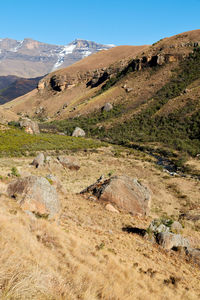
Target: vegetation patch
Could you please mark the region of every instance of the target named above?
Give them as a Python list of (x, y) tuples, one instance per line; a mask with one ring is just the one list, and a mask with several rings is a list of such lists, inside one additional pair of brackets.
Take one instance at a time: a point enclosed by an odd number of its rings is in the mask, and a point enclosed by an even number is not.
[(53, 150), (58, 151), (60, 150), (65, 151), (69, 150), (74, 151), (88, 149), (95, 149), (102, 146), (108, 145), (99, 141), (88, 139), (82, 138), (78, 138), (66, 136), (62, 136), (54, 134), (47, 134), (33, 135), (27, 134), (25, 131), (18, 129), (13, 128), (5, 131), (0, 131), (0, 157), (9, 156), (16, 156), (29, 155), (34, 152), (37, 151)]

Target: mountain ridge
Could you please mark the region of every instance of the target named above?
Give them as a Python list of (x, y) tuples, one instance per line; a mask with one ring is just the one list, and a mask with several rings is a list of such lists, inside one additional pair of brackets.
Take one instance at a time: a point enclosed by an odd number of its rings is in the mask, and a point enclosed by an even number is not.
[(0, 76), (14, 75), (20, 77), (30, 78), (42, 76), (54, 70), (56, 70), (62, 67), (65, 67), (87, 56), (102, 50), (106, 50), (111, 48), (115, 45), (106, 45), (95, 43), (96, 42), (81, 39), (77, 39), (68, 44), (64, 45), (56, 45), (48, 44), (34, 40), (29, 38), (25, 38), (24, 40), (17, 40), (7, 38), (3, 39), (0, 39), (0, 66), (1, 64)]

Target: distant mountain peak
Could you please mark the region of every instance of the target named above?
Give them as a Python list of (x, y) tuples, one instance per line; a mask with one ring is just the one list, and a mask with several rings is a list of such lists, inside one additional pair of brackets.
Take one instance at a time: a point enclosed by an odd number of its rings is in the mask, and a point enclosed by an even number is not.
[(31, 38), (25, 38), (22, 40), (17, 40), (6, 38), (0, 40), (0, 61), (1, 67), (0, 72), (0, 76), (15, 75), (20, 77), (24, 77), (28, 78), (41, 76), (58, 69), (66, 67), (92, 54), (102, 50), (106, 50), (111, 48), (115, 45), (105, 45), (97, 43), (93, 41), (86, 40), (78, 38), (71, 42), (65, 45), (53, 45), (45, 43), (40, 42)]

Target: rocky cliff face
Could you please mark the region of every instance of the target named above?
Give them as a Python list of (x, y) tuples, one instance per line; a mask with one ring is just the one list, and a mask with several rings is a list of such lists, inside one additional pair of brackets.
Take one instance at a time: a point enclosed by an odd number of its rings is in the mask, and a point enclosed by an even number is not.
[(174, 62), (183, 60), (186, 54), (159, 54), (157, 55), (147, 56), (143, 56), (139, 58), (128, 61), (123, 60), (106, 68), (95, 69), (90, 71), (84, 72), (79, 72), (73, 75), (67, 72), (64, 74), (57, 73), (53, 73), (52, 76), (48, 76), (42, 79), (38, 84), (38, 89), (40, 93), (42, 93), (48, 90), (52, 90), (57, 92), (61, 92), (65, 90), (70, 89), (76, 85), (85, 82), (86, 86), (92, 88), (98, 86), (107, 80), (115, 76), (121, 72), (127, 72), (131, 67), (131, 71), (139, 71), (144, 68), (153, 67), (158, 65), (162, 65), (166, 63)]
[(46, 44), (30, 39), (25, 39), (21, 41), (5, 38), (7, 39), (0, 39), (0, 62), (1, 66), (0, 75), (6, 76), (7, 75), (14, 75), (27, 78), (41, 76), (53, 71), (70, 65), (88, 56), (101, 50), (106, 50), (114, 46), (112, 45), (106, 45), (98, 44), (94, 42), (83, 40), (76, 40), (68, 44), (63, 46)]

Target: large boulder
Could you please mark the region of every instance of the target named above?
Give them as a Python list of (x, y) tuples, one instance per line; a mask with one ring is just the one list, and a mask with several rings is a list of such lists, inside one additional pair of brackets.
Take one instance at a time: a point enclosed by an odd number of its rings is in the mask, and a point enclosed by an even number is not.
[(26, 176), (28, 177), (18, 179), (18, 180), (11, 182), (8, 186), (7, 192), (9, 196), (15, 198), (18, 202), (23, 210), (31, 212), (36, 214), (36, 215), (52, 217), (56, 215), (59, 211), (59, 202), (57, 193), (55, 188), (50, 184), (48, 180), (42, 177), (34, 176)]
[(77, 158), (72, 156), (58, 156), (57, 158), (58, 160), (64, 168), (69, 168), (71, 170), (79, 170), (80, 168), (80, 164)]
[(38, 168), (44, 165), (45, 157), (43, 153), (39, 153), (36, 157), (36, 159), (35, 157), (31, 164), (32, 165), (36, 167), (37, 168)]
[(99, 179), (96, 183), (87, 188), (80, 193), (92, 192), (99, 200), (116, 205), (117, 207), (122, 209), (132, 214), (141, 216), (148, 215), (149, 210), (150, 206), (151, 197), (150, 192), (147, 188), (136, 179), (131, 178), (127, 176), (114, 176), (103, 182)]
[(20, 127), (24, 128), (27, 133), (32, 134), (39, 134), (40, 132), (39, 128), (38, 123), (29, 119), (23, 119), (19, 122), (20, 126)]
[(76, 127), (72, 134), (73, 137), (85, 137), (85, 131), (82, 129), (78, 127)]

